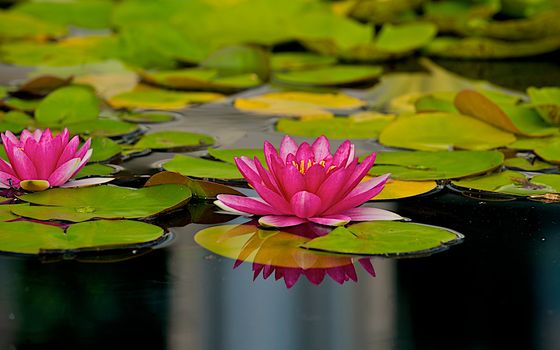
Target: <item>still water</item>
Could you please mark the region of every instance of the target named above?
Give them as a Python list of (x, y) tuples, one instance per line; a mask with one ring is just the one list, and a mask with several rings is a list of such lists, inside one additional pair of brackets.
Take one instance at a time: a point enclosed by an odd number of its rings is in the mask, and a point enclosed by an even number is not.
[[(463, 243), (429, 257), (409, 259), (373, 259), (375, 278), (356, 264), (357, 282), (349, 281), (341, 285), (328, 277), (319, 285), (312, 284), (303, 275), (290, 290), (281, 279), (276, 282), (273, 275), (264, 281), (261, 274), (254, 281), (251, 263), (244, 263), (234, 269), (234, 260), (220, 257), (198, 246), (193, 239), (194, 234), (208, 225), (189, 223), (187, 212), (180, 212), (169, 218), (175, 238), (159, 249), (101, 258), (95, 256), (45, 260), (13, 256), (0, 256), (0, 349), (90, 349), (106, 348), (195, 349), (541, 349), (560, 349), (560, 218), (557, 205), (525, 201), (491, 201), (468, 198), (446, 189), (434, 195), (380, 204), (416, 222), (446, 227), (462, 233), (466, 237)], [(278, 143), (282, 135), (272, 132), (272, 120), (261, 117), (250, 117), (225, 106), (203, 106), (184, 111), (185, 117), (173, 124), (157, 126), (153, 130), (173, 128), (212, 134), (223, 147), (259, 147), (266, 138)], [(540, 85), (534, 74), (516, 79), (512, 75), (521, 66), (535, 62), (510, 62), (510, 75), (501, 68), (502, 84), (522, 91), (525, 85)], [(172, 155), (160, 153), (123, 163), (129, 174), (145, 174), (147, 166)], [(559, 71), (557, 61), (547, 62), (556, 72), (540, 75), (542, 85), (553, 84), (547, 80)], [(370, 142), (361, 142), (357, 147), (369, 151), (381, 148)], [(486, 80), (493, 67), (489, 65), (479, 71)]]

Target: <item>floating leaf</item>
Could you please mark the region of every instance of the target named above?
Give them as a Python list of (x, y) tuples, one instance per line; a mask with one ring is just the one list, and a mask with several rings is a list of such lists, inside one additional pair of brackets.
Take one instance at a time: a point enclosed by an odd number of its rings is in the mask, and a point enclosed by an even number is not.
[(91, 148), (93, 152), (89, 162), (99, 162), (108, 160), (116, 156), (121, 153), (122, 149), (120, 145), (108, 138), (104, 137), (93, 137), (91, 144)]
[(217, 69), (199, 68), (186, 68), (181, 70), (161, 71), (145, 71), (141, 72), (141, 77), (146, 81), (150, 83), (169, 88), (180, 89), (197, 89), (206, 90), (229, 91), (233, 91), (251, 88), (261, 85), (261, 81), (257, 75), (253, 73), (234, 75), (225, 77), (221, 77)]
[(43, 39), (64, 36), (67, 31), (65, 27), (52, 23), (21, 13), (0, 11), (0, 38), (5, 39)]
[(503, 41), (486, 38), (472, 37), (474, 38), (463, 38), (441, 37), (435, 39), (425, 47), (426, 54), (438, 57), (473, 59), (498, 59), (533, 56), (555, 51), (560, 48), (560, 35), (525, 41)]
[(239, 191), (227, 186), (213, 182), (197, 180), (194, 180), (175, 172), (169, 172), (165, 171), (156, 174), (150, 177), (144, 186), (147, 187), (165, 184), (178, 184), (187, 186), (192, 192), (194, 197), (205, 199), (213, 199), (217, 197), (217, 195), (222, 194), (243, 195)]
[(461, 188), (465, 188), (471, 190), (477, 190), (511, 195), (524, 196), (542, 195), (549, 193), (556, 193), (560, 192), (560, 175), (539, 175), (532, 178), (528, 179), (524, 174), (512, 171), (505, 171), (500, 173), (468, 179), (458, 180), (452, 182), (453, 186)]
[(388, 115), (372, 112), (363, 112), (355, 117), (339, 117), (331, 119), (326, 122), (323, 120), (297, 120), (283, 119), (279, 120), (276, 126), (277, 130), (286, 134), (307, 137), (317, 137), (324, 135), (329, 138), (336, 139), (376, 139), (381, 131), (392, 121), (395, 119), (395, 115)]
[(429, 112), (436, 112), (459, 113), (454, 104), (454, 101), (456, 94), (455, 92), (437, 92), (428, 94), (419, 97), (414, 101), (416, 113)]
[(404, 180), (438, 180), (464, 177), (484, 173), (495, 169), (502, 164), (504, 157), (502, 153), (497, 151), (456, 151), (452, 152), (381, 152), (377, 153), (375, 165), (371, 168), (369, 174), (375, 176), (390, 173), (393, 179)]
[(93, 89), (88, 86), (73, 86), (63, 87), (55, 91), (42, 100), (36, 110), (35, 117), (38, 123), (47, 126), (57, 126), (86, 121), (92, 121), (98, 118), (100, 111), (100, 100), (97, 98)]
[(375, 80), (381, 75), (383, 70), (380, 66), (348, 65), (334, 65), (332, 66), (322, 67), (303, 70), (276, 73), (273, 78), (277, 82), (291, 85), (314, 86), (336, 86), (370, 82)]
[(333, 65), (337, 63), (337, 59), (331, 56), (327, 56), (304, 52), (283, 52), (279, 53), (276, 53), (271, 56), (271, 66), (274, 71), (286, 71), (297, 70), (321, 67)]
[(527, 92), (531, 99), (531, 103), (536, 109), (542, 118), (551, 124), (560, 125), (560, 88), (554, 87), (537, 88), (533, 87), (528, 87)]
[(71, 225), (65, 232), (57, 226), (28, 222), (0, 222), (0, 251), (12, 253), (29, 254), (38, 254), (53, 250), (57, 251), (76, 250), (80, 251), (138, 247), (155, 244), (164, 232), (160, 227), (142, 222), (122, 220), (100, 220)]
[(385, 128), (381, 133), (379, 139), (381, 143), (388, 146), (430, 151), (455, 149), (480, 150), (487, 150), (507, 145), (515, 141), (515, 137), (511, 134), (472, 118), (460, 115), (445, 113), (427, 113), (406, 117), (402, 117)]
[(162, 131), (145, 135), (134, 145), (134, 148), (139, 149), (168, 150), (172, 150), (194, 148), (211, 145), (214, 143), (214, 139), (210, 136), (201, 134), (179, 131)]
[(528, 171), (540, 171), (545, 170), (558, 169), (558, 167), (552, 164), (541, 161), (537, 159), (533, 161), (527, 160), (529, 159), (518, 157), (513, 158), (509, 158), (504, 161), (504, 164), (507, 168)]
[(556, 164), (560, 164), (560, 137), (556, 136), (556, 137), (539, 138), (527, 139), (521, 139), (507, 146), (509, 148), (521, 150), (531, 150), (535, 152), (538, 156), (549, 162)]
[(117, 120), (105, 119), (99, 119), (69, 124), (65, 125), (72, 134), (78, 134), (83, 136), (100, 137), (113, 137), (130, 134), (136, 132), (138, 129), (138, 125)]
[(101, 164), (88, 164), (78, 172), (78, 173), (75, 177), (77, 179), (94, 176), (108, 176), (113, 174), (119, 171), (114, 167), (109, 165)]
[(98, 218), (116, 219), (121, 218), (143, 218), (150, 217), (175, 208), (186, 203), (191, 197), (191, 192), (187, 187), (179, 185), (164, 185), (138, 189), (134, 189), (104, 185), (99, 186), (71, 189), (63, 189), (57, 188), (35, 193), (22, 195), (17, 198), (37, 205), (14, 209), (13, 212), (18, 215), (40, 220), (51, 220), (56, 219), (77, 222)]
[(28, 115), (24, 113), (15, 111), (11, 111), (7, 113), (0, 112), (0, 131), (3, 132), (8, 130), (14, 133), (19, 133), (24, 129), (28, 127), (33, 125), (34, 123), (33, 119)]
[(463, 90), (456, 95), (455, 100), (455, 106), (462, 114), (469, 115), (502, 129), (513, 133), (536, 137), (540, 137), (558, 133), (558, 129), (550, 126), (544, 122), (534, 110), (524, 107), (515, 106), (507, 103), (497, 104), (482, 94), (472, 90)]
[[(431, 192), (437, 189), (438, 185), (436, 181), (408, 181), (389, 179), (381, 192), (371, 199), (374, 200), (393, 200), (417, 196)], [(368, 180), (370, 177), (366, 177)]]
[(367, 103), (359, 99), (342, 93), (321, 93), (299, 92), (291, 91), (293, 92), (283, 92), (269, 93), (253, 97), (245, 98), (237, 98), (235, 101), (235, 107), (241, 110), (256, 113), (268, 115), (293, 116), (312, 116), (331, 117), (332, 113), (326, 110), (355, 109), (363, 106)]
[(413, 51), (424, 46), (434, 38), (437, 32), (437, 28), (434, 24), (427, 22), (419, 22), (415, 23), (408, 23), (400, 25), (384, 24), (377, 37), (375, 44), (378, 49), (390, 53), (397, 53)]
[[(0, 205), (0, 221), (3, 222), (12, 220), (17, 219), (20, 217), (12, 213), (12, 209), (19, 207), (26, 206), (29, 204), (25, 203), (23, 204), (4, 204)], [(0, 198), (0, 201), (3, 202), (10, 199), (6, 198)]]
[(14, 11), (27, 14), (33, 16), (37, 19), (41, 19), (64, 26), (71, 25), (86, 28), (109, 28), (111, 24), (111, 14), (113, 7), (113, 2), (106, 0), (92, 0), (84, 1), (68, 0), (64, 1), (50, 0), (35, 0), (19, 4), (15, 6)]
[(304, 248), (336, 253), (363, 255), (397, 256), (424, 255), (433, 253), (445, 249), (450, 245), (460, 242), (464, 236), (454, 231), (439, 227), (410, 223), (387, 221), (374, 221), (354, 224), (347, 227), (341, 227), (337, 228), (325, 236), (314, 239), (304, 244)]
[(144, 112), (128, 113), (123, 113), (120, 117), (123, 121), (138, 123), (158, 123), (169, 122), (175, 120), (175, 115), (171, 113), (148, 111)]
[(265, 157), (263, 149), (221, 149), (209, 148), (208, 151), (209, 155), (214, 158), (231, 164), (235, 164), (234, 158), (244, 156), (253, 159), (256, 157), (263, 162), (265, 161)]
[(132, 91), (123, 92), (109, 98), (108, 103), (115, 108), (140, 109), (181, 109), (190, 104), (205, 103), (223, 99), (224, 95), (216, 93), (204, 92), (186, 92), (172, 91), (142, 86), (138, 86)]
[(21, 111), (26, 112), (32, 112), (36, 110), (41, 101), (40, 99), (22, 99), (14, 97), (9, 97), (2, 101), (4, 105), (13, 110)]
[(227, 76), (243, 74), (254, 73), (262, 80), (268, 79), (270, 68), (269, 56), (268, 52), (257, 46), (241, 45), (235, 45), (222, 48), (214, 52), (199, 65), (204, 68), (215, 69), (223, 76)]
[(181, 155), (178, 154), (172, 159), (163, 164), (163, 169), (168, 171), (177, 172), (183, 175), (201, 178), (228, 179), (242, 179), (242, 177), (238, 170), (235, 166), (228, 163), (215, 161)]
[(40, 75), (29, 80), (20, 86), (18, 88), (17, 92), (41, 97), (45, 96), (52, 92), (69, 84), (72, 78), (61, 78), (56, 76), (50, 75)]

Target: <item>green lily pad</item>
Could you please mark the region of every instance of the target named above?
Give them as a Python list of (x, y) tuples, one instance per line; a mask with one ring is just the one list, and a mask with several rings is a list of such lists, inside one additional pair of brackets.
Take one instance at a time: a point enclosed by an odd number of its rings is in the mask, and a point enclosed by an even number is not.
[(415, 109), (417, 113), (430, 112), (438, 112), (455, 113), (459, 113), (454, 104), (454, 101), (456, 94), (455, 92), (435, 92), (433, 93), (427, 94), (419, 97), (415, 102)]
[(556, 164), (560, 164), (560, 142), (554, 142), (542, 147), (535, 148), (534, 151), (538, 156), (547, 161)]
[(528, 87), (527, 92), (531, 99), (531, 104), (538, 112), (543, 119), (552, 124), (556, 125), (560, 125), (560, 88), (554, 87), (546, 87), (542, 88)]
[(178, 131), (163, 131), (145, 135), (134, 145), (134, 148), (139, 149), (170, 150), (174, 150), (192, 148), (196, 148), (211, 145), (214, 143), (214, 139), (210, 136), (202, 134)]
[(22, 99), (14, 97), (10, 97), (1, 102), (9, 108), (13, 110), (28, 112), (34, 112), (42, 101), (39, 99)]
[(382, 28), (377, 37), (375, 43), (376, 47), (380, 50), (391, 53), (397, 53), (413, 51), (429, 43), (434, 38), (437, 33), (437, 28), (434, 24), (427, 22), (419, 22), (415, 23), (410, 23), (399, 25), (385, 24)]
[(285, 72), (279, 72), (274, 75), (274, 80), (280, 83), (293, 85), (314, 86), (333, 86), (344, 85), (367, 82), (375, 80), (382, 74), (383, 70), (380, 66), (333, 65), (333, 66), (322, 67), (305, 70), (301, 70)]
[(427, 55), (432, 56), (450, 58), (479, 59), (498, 59), (533, 56), (555, 51), (560, 48), (560, 35), (533, 40), (521, 41), (504, 41), (486, 38), (481, 38), (477, 37), (467, 38), (439, 37), (435, 39), (424, 48)]
[(355, 224), (348, 227), (341, 227), (337, 228), (325, 236), (314, 239), (302, 245), (304, 248), (334, 253), (363, 255), (394, 256), (427, 255), (445, 249), (450, 245), (458, 243), (462, 240), (464, 236), (454, 231), (439, 227), (404, 222), (384, 221), (373, 221)]
[(171, 184), (138, 189), (133, 189), (106, 185), (90, 187), (70, 189), (55, 188), (40, 192), (19, 196), (20, 199), (36, 205), (14, 209), (13, 212), (18, 215), (40, 220), (53, 220), (53, 219), (79, 222), (97, 218), (115, 219), (122, 218), (142, 218), (151, 217), (184, 204), (191, 198), (192, 193), (186, 186)]
[(100, 220), (71, 225), (66, 231), (55, 226), (29, 222), (0, 222), (0, 251), (4, 252), (24, 254), (38, 254), (51, 250), (61, 251), (72, 250), (97, 250), (134, 247), (155, 244), (164, 232), (160, 227), (142, 222), (122, 220)]
[(108, 138), (104, 137), (93, 137), (91, 144), (91, 148), (93, 152), (89, 162), (99, 162), (108, 160), (120, 154), (122, 150), (121, 146), (112, 140)]
[(20, 133), (24, 129), (28, 127), (33, 125), (34, 121), (30, 116), (22, 112), (16, 111), (11, 111), (7, 113), (0, 113), (0, 131), (4, 132), (8, 130), (14, 133)]
[(496, 151), (456, 151), (452, 152), (381, 152), (377, 153), (375, 164), (368, 173), (374, 176), (390, 173), (392, 178), (400, 180), (439, 180), (464, 177), (484, 173), (495, 169), (501, 165), (504, 159), (503, 153)]
[(231, 164), (235, 164), (234, 158), (244, 156), (253, 159), (256, 157), (263, 163), (265, 162), (265, 157), (263, 149), (223, 149), (209, 148), (208, 151), (209, 155), (214, 158), (225, 162)]
[(545, 170), (558, 169), (558, 167), (552, 164), (538, 160), (530, 161), (528, 159), (519, 157), (509, 158), (504, 161), (504, 166), (510, 169), (514, 169), (526, 171), (540, 171)]
[(88, 121), (93, 121), (97, 119), (100, 113), (100, 101), (95, 94), (95, 92), (91, 87), (85, 86), (77, 86), (71, 86), (63, 87), (54, 91), (41, 101), (36, 110), (35, 117), (38, 123), (47, 126), (57, 126)]
[(238, 191), (225, 185), (209, 181), (195, 180), (175, 172), (162, 171), (152, 176), (144, 185), (146, 187), (155, 186), (163, 184), (178, 184), (187, 186), (192, 192), (193, 198), (206, 199), (215, 199), (220, 194), (244, 195)]
[(524, 174), (512, 171), (504, 171), (504, 172), (468, 179), (452, 181), (452, 185), (456, 187), (472, 190), (477, 190), (496, 193), (520, 196), (530, 196), (541, 195), (549, 193), (556, 193), (560, 192), (560, 175), (556, 175), (548, 174), (535, 176), (529, 180)]
[(63, 26), (52, 23), (21, 13), (0, 11), (0, 38), (5, 39), (42, 39), (58, 37), (65, 35), (67, 31), (65, 27)]
[[(26, 203), (22, 204), (4, 204), (0, 205), (0, 222), (10, 221), (11, 220), (17, 219), (20, 217), (12, 213), (12, 209), (19, 207), (28, 206), (28, 205), (29, 204)], [(0, 202), (2, 202), (8, 200), (8, 198), (0, 198)]]
[(78, 172), (75, 177), (77, 179), (94, 176), (108, 176), (113, 174), (118, 171), (113, 166), (102, 164), (88, 164)]
[(242, 176), (239, 172), (236, 166), (228, 163), (203, 159), (181, 155), (175, 155), (174, 158), (164, 163), (162, 168), (168, 171), (177, 172), (183, 175), (200, 178), (229, 179), (242, 179)]
[(108, 101), (111, 106), (115, 108), (122, 108), (133, 109), (137, 108), (146, 109), (180, 109), (191, 104), (195, 104), (206, 103), (222, 99), (224, 95), (216, 93), (206, 92), (188, 92), (172, 91), (156, 88), (145, 88), (143, 86), (132, 91), (123, 92), (111, 97)]
[(455, 149), (476, 150), (487, 150), (508, 145), (516, 140), (514, 135), (472, 118), (460, 115), (445, 113), (426, 113), (407, 117), (402, 117), (385, 128), (381, 133), (379, 139), (380, 143), (388, 146), (430, 151)]
[(124, 113), (119, 117), (124, 121), (136, 123), (158, 123), (169, 122), (175, 120), (175, 116), (171, 113), (159, 112), (137, 112), (135, 113)]
[(111, 14), (113, 7), (113, 2), (106, 0), (98, 0), (78, 1), (72, 0), (68, 1), (46, 0), (25, 1), (14, 8), (15, 13), (23, 13), (35, 17), (35, 20), (39, 19), (63, 26), (71, 25), (86, 28), (109, 28), (111, 25)]
[(304, 52), (283, 52), (279, 53), (276, 53), (271, 56), (271, 66), (273, 71), (285, 71), (298, 70), (322, 67), (333, 65), (337, 63), (337, 59), (331, 56), (327, 56)]
[(117, 120), (105, 119), (97, 119), (77, 123), (67, 124), (66, 126), (72, 134), (78, 134), (83, 136), (98, 137), (112, 137), (130, 134), (138, 130), (139, 127), (135, 124), (125, 122)]
[(537, 138), (531, 138), (521, 139), (507, 146), (509, 148), (520, 150), (530, 150), (534, 151), (537, 155), (546, 161), (552, 163), (556, 164), (560, 164), (560, 137), (556, 136), (555, 137)]
[(269, 78), (270, 68), (269, 56), (268, 52), (257, 46), (241, 45), (234, 45), (224, 47), (214, 52), (199, 64), (203, 68), (215, 69), (223, 76), (228, 76), (255, 73), (260, 79), (265, 80)]
[(164, 87), (178, 89), (197, 89), (206, 90), (229, 91), (233, 91), (255, 87), (261, 84), (259, 77), (255, 73), (250, 73), (221, 77), (218, 70), (205, 68), (186, 68), (186, 69), (166, 71), (145, 71), (141, 72), (141, 77), (146, 81)]
[(329, 138), (336, 139), (376, 139), (382, 130), (396, 118), (392, 115), (372, 114), (372, 116), (367, 118), (337, 117), (326, 120), (300, 120), (282, 119), (278, 121), (276, 128), (278, 131), (286, 134), (306, 137), (317, 137), (324, 135)]

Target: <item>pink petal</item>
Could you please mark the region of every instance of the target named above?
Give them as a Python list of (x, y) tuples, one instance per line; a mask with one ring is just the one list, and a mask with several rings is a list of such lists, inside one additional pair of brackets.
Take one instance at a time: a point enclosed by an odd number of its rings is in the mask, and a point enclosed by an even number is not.
[(33, 163), (37, 171), (38, 179), (46, 180), (50, 175), (56, 168), (58, 157), (54, 148), (53, 142), (42, 142), (38, 143), (33, 139), (28, 139), (25, 144), (24, 148), (26, 153)]
[(302, 273), (301, 269), (297, 268), (293, 268), (285, 267), (286, 268), (282, 268), (283, 272), (283, 276), (285, 284), (288, 289), (294, 286), (298, 280)]
[(273, 190), (278, 193), (280, 193), (281, 192), (277, 183), (275, 179), (271, 173), (266, 169), (264, 167), (258, 159), (259, 158), (255, 157), (253, 162), (257, 171), (258, 174), (263, 182), (265, 186)]
[(75, 155), (76, 158), (83, 158), (86, 154), (90, 148), (91, 144), (91, 138), (84, 143), (84, 144), (77, 152)]
[[(275, 270), (274, 266), (269, 265), (265, 265), (263, 269), (263, 279), (268, 279), (270, 276)], [(279, 270), (278, 272), (280, 272)]]
[(351, 145), (350, 141), (346, 140), (346, 141), (342, 143), (340, 147), (338, 148), (333, 157), (333, 165), (339, 167), (347, 164), (350, 155), (352, 143)]
[(254, 188), (255, 183), (260, 183), (260, 184), (264, 183), (259, 175), (255, 166), (252, 160), (246, 157), (235, 157), (234, 160), (236, 165), (238, 169), (242, 175)]
[(103, 178), (89, 178), (71, 181), (67, 182), (59, 187), (63, 188), (71, 188), (86, 187), (103, 184), (110, 182), (115, 178), (105, 177)]
[(312, 160), (314, 159), (314, 155), (313, 151), (311, 147), (307, 142), (303, 142), (299, 147), (296, 153), (296, 161), (299, 165), (303, 159), (304, 163), (304, 167), (308, 166), (307, 165), (308, 160)]
[(38, 143), (42, 135), (43, 131), (39, 129), (36, 129), (33, 133), (33, 137)]
[(347, 162), (345, 165), (345, 167), (349, 166), (355, 158), (355, 148), (354, 144), (351, 144), (351, 146)]
[(93, 149), (88, 149), (88, 150), (81, 160), (77, 168), (71, 176), (72, 177), (74, 176), (86, 165), (90, 158), (93, 152)]
[(1, 158), (0, 159), (0, 171), (5, 173), (15, 175), (15, 174), (11, 165)]
[(305, 180), (305, 184), (304, 189), (308, 191), (313, 193), (317, 193), (320, 186), (326, 180), (327, 176), (327, 169), (319, 164), (315, 164), (308, 169), (306, 173), (304, 178)]
[(76, 151), (79, 145), (80, 140), (78, 136), (74, 136), (66, 145), (61, 154), (58, 160), (56, 167), (60, 167), (61, 165), (74, 158), (76, 158)]
[(290, 136), (286, 135), (282, 140), (280, 146), (280, 158), (285, 162), (287, 158), (288, 154), (293, 154), (295, 155), (298, 149), (298, 145), (297, 144)]
[(67, 182), (78, 167), (80, 163), (80, 158), (74, 158), (65, 163), (59, 167), (49, 176), (48, 181), (53, 187), (56, 187), (62, 185)]
[(267, 227), (284, 227), (295, 226), (303, 223), (307, 220), (294, 216), (269, 215), (261, 217), (258, 221), (260, 225)]
[(370, 200), (376, 195), (381, 192), (390, 174), (387, 174), (361, 183), (352, 190), (349, 194), (336, 204), (326, 210), (323, 214), (326, 215), (339, 214), (356, 207)]
[(310, 282), (315, 285), (318, 285), (323, 281), (326, 274), (325, 269), (319, 268), (312, 268), (303, 270), (304, 274)]
[[(32, 133), (29, 130), (25, 129), (21, 132), (20, 138), (20, 142), (23, 144), (25, 144), (28, 139), (34, 139), (34, 137)], [(39, 140), (34, 140), (37, 141)]]
[(307, 218), (312, 217), (318, 213), (321, 208), (321, 198), (315, 194), (305, 191), (299, 191), (292, 196), (290, 203), (293, 213), (297, 216), (301, 218)]
[(6, 138), (10, 140), (12, 143), (18, 147), (22, 145), (23, 143), (9, 130), (5, 132), (5, 134)]
[(385, 210), (376, 208), (366, 207), (360, 207), (347, 210), (340, 214), (350, 217), (352, 221), (363, 221), (386, 220), (390, 221), (399, 220), (403, 220), (403, 217), (395, 213)]
[(373, 277), (376, 277), (376, 273), (373, 266), (370, 258), (359, 258), (358, 261), (364, 269), (365, 270)]
[(35, 167), (33, 163), (29, 157), (19, 148), (13, 148), (13, 153), (10, 159), (11, 164), (17, 175), (20, 180), (30, 180), (37, 179), (38, 175)]
[(345, 275), (348, 278), (354, 281), (355, 282), (357, 282), (358, 278), (353, 264), (351, 263), (349, 264), (341, 267), (344, 269)]
[(307, 175), (304, 176), (296, 167), (288, 165), (279, 170), (281, 179), (280, 187), (281, 191), (286, 199), (291, 199), (294, 194), (305, 189), (305, 180)]
[(351, 218), (349, 216), (343, 215), (332, 215), (328, 216), (316, 217), (308, 218), (309, 222), (310, 221), (317, 224), (328, 226), (342, 226), (350, 222)]
[(50, 143), (52, 140), (52, 133), (50, 129), (48, 128), (46, 129), (45, 129), (41, 135), (39, 141), (37, 142), (42, 143)]
[(64, 130), (57, 136), (60, 136), (62, 145), (66, 145), (68, 143), (69, 137), (69, 132), (67, 128), (62, 129)]
[[(224, 206), (246, 213), (258, 215), (264, 215), (275, 214), (276, 212), (273, 207), (266, 203), (260, 198), (248, 197), (237, 196), (235, 195), (221, 194), (217, 196), (218, 201), (226, 205)], [(216, 204), (220, 206), (217, 202)]]
[(333, 268), (328, 268), (326, 272), (331, 278), (340, 284), (344, 283), (346, 279), (346, 275), (343, 268), (341, 267), (331, 267)]
[(0, 172), (0, 183), (2, 184), (1, 188), (11, 188), (9, 187), (19, 188), (19, 185), (20, 181), (15, 175), (1, 171)]
[(320, 137), (316, 139), (312, 145), (312, 148), (314, 155), (315, 162), (320, 162), (330, 157), (332, 157), (330, 153), (330, 144), (328, 140), (325, 136), (320, 136)]

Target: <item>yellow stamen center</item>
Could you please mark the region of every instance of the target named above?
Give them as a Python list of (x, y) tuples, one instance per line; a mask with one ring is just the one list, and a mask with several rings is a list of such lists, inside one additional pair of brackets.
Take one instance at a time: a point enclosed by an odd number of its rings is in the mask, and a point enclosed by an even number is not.
[[(295, 161), (292, 161), (292, 165), (297, 168), (299, 172), (303, 175), (314, 165), (318, 164), (322, 166), (322, 167), (326, 167), (326, 162), (323, 160), (319, 162), (314, 162), (310, 159), (308, 159), (306, 165), (305, 160), (301, 160), (299, 164)], [(329, 172), (337, 166), (331, 165), (327, 171), (327, 173)]]

